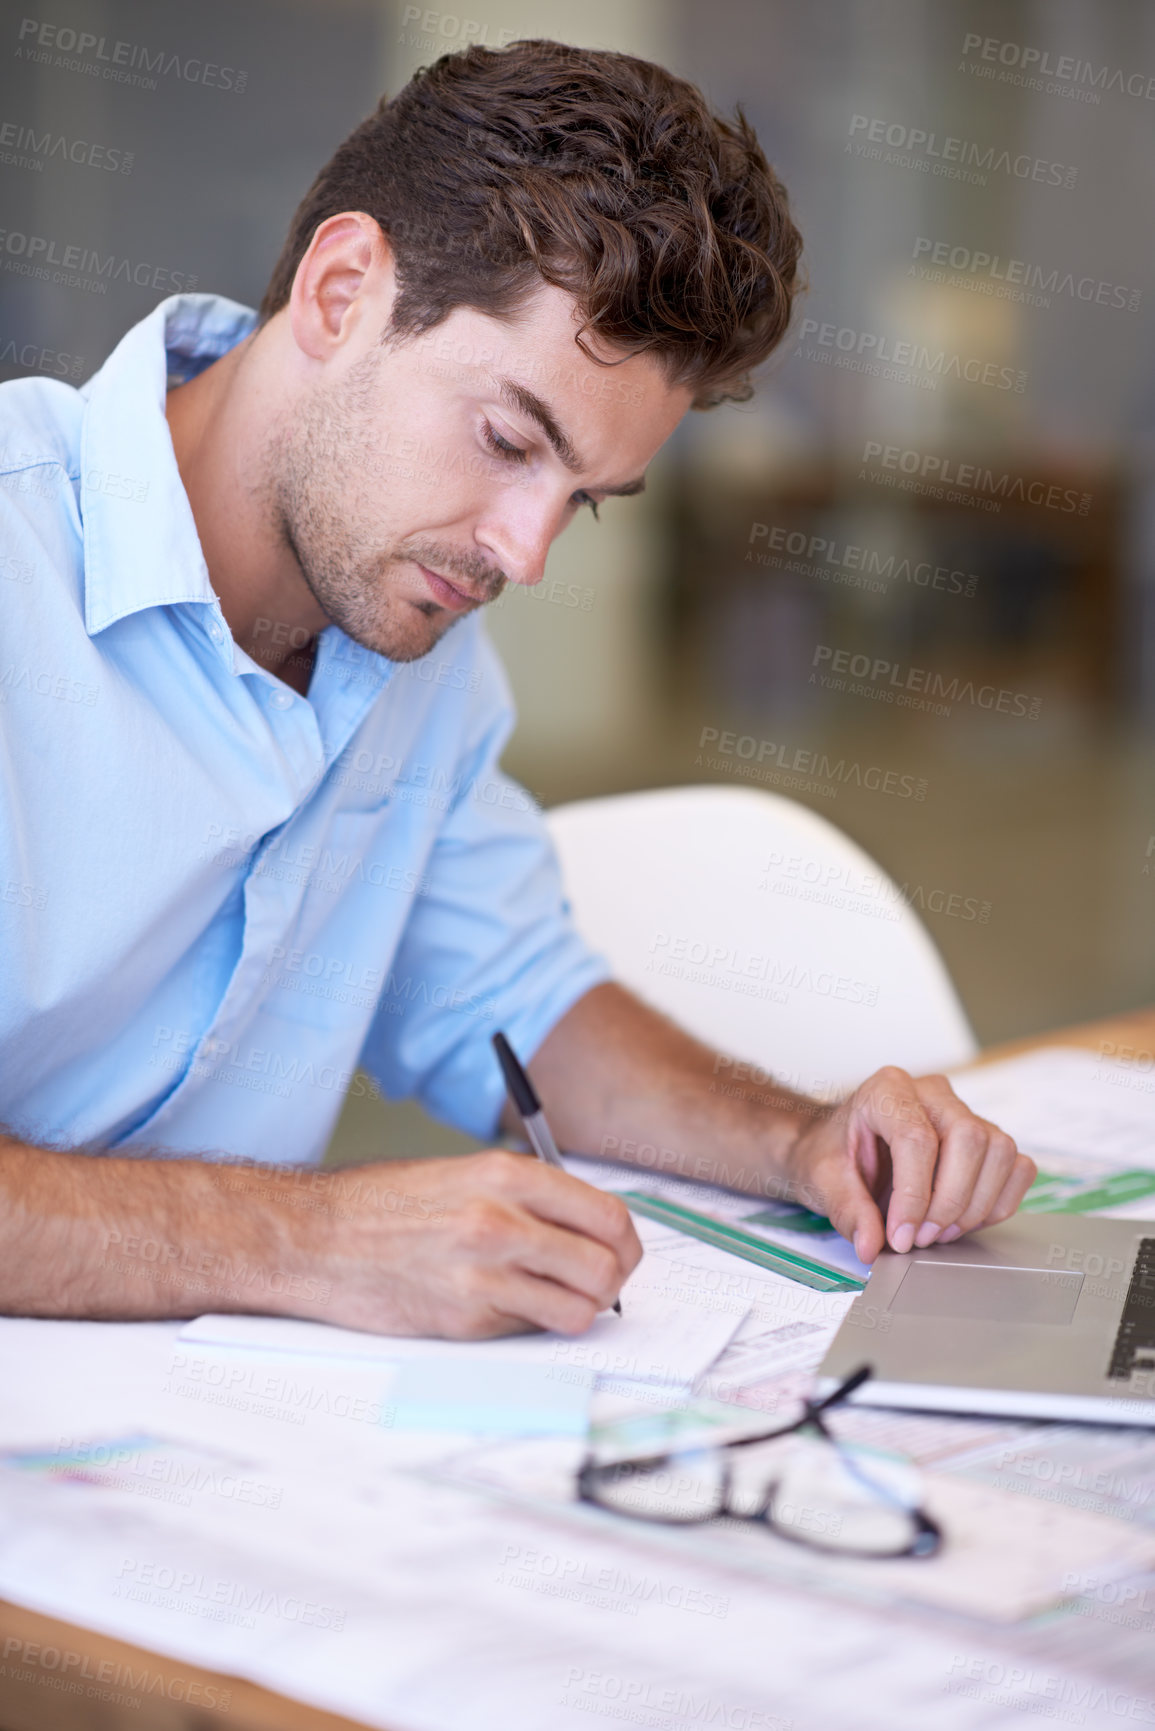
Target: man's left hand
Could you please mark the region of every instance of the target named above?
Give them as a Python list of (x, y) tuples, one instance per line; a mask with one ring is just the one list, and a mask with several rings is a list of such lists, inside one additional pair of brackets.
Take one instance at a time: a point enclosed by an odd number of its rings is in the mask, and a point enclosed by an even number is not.
[(840, 1233), (853, 1242), (860, 1260), (870, 1264), (886, 1244), (898, 1253), (954, 1240), (964, 1233), (1005, 1220), (1015, 1212), (1037, 1174), (1037, 1168), (1006, 1133), (976, 1115), (959, 1099), (943, 1075), (914, 1078), (898, 1068), (886, 1067), (869, 1078), (847, 1100), (829, 1109), (801, 1130), (786, 1159), (787, 1199), (801, 1201), (829, 1218)]

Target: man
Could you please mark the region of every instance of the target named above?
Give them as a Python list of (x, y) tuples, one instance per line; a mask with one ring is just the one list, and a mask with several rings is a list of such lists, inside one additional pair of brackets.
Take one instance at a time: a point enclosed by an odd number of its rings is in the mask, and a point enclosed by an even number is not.
[(563, 1146), (597, 1153), (610, 1138), (671, 1147), (688, 1174), (704, 1159), (748, 1172), (752, 1189), (814, 1200), (868, 1259), (1008, 1217), (1034, 1175), (1009, 1138), (965, 1109), (944, 1080), (882, 1071), (834, 1111), (776, 1089), (742, 1102), (711, 1092), (715, 1056), (615, 984), (573, 931), (539, 814), (497, 766), (513, 721), (507, 688), (478, 616), (506, 585), (539, 582), (549, 546), (579, 509), (642, 490), (647, 465), (688, 409), (748, 394), (747, 373), (785, 333), (800, 247), (784, 194), (745, 123), (715, 120), (693, 86), (626, 56), (531, 42), (443, 58), (357, 129), (323, 171), (299, 210), (259, 315), (209, 295), (175, 296), (132, 330), (85, 388), (29, 379), (2, 388), (4, 553), (30, 576), (5, 625), (0, 1015), (0, 1308), (31, 1315), (145, 1317), (234, 1308), (293, 1312), (369, 1329), (479, 1337), (542, 1326), (579, 1333), (616, 1295), (641, 1253), (624, 1205), (567, 1175), (506, 1152), (314, 1175), (354, 1069), (486, 1139), (509, 1125), (489, 1036), (500, 1025), (531, 1063)]

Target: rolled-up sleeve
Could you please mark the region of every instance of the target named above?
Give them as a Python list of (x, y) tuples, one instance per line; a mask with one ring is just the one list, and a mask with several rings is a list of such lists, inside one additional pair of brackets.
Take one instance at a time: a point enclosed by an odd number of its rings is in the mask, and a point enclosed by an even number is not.
[(484, 1140), (495, 1134), (505, 1094), (491, 1039), (502, 1028), (521, 1057), (528, 1061), (557, 1021), (593, 986), (611, 977), (608, 963), (584, 943), (573, 925), (556, 857), (542, 814), (528, 793), (500, 770), (499, 759), (514, 724), (513, 704), (493, 651), (486, 679), (497, 678), (504, 697), (495, 715), (491, 710), (482, 737), (464, 757), (453, 801), (436, 841), (359, 1061), (389, 1098), (415, 1097), (437, 1118)]

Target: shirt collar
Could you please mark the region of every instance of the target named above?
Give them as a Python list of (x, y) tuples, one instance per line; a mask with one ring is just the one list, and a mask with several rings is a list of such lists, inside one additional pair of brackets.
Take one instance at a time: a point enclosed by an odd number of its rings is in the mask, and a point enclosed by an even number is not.
[(85, 546), (85, 620), (90, 635), (137, 611), (157, 605), (216, 601), (192, 512), (180, 475), (164, 409), (170, 376), (181, 383), (224, 354), (256, 326), (256, 313), (225, 297), (191, 293), (167, 298), (128, 333), (81, 392), (87, 399), (81, 449), (80, 507)]

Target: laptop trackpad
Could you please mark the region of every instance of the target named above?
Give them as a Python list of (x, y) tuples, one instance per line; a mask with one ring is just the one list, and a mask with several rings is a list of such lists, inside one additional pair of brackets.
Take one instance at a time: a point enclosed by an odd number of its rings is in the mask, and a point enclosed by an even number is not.
[(910, 1262), (889, 1308), (894, 1313), (966, 1319), (1047, 1324), (1070, 1324), (1084, 1279), (1082, 1273), (925, 1260)]

